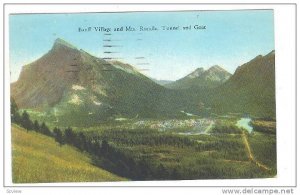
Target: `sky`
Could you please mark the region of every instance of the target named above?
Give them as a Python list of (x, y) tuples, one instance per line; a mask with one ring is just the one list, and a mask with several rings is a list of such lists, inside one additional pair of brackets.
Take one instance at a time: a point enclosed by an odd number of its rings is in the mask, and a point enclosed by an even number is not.
[[(160, 80), (177, 80), (192, 72), (197, 68), (202, 67), (206, 69), (214, 65), (219, 65), (231, 73), (239, 66), (259, 55), (265, 55), (274, 50), (274, 31), (273, 10), (238, 10), (234, 11), (192, 11), (170, 12), (136, 12), (114, 13), (80, 13), (58, 14), (25, 14), (9, 15), (9, 54), (11, 77), (11, 83), (18, 79), (22, 66), (33, 62), (48, 52), (56, 39), (60, 38), (70, 43), (79, 49), (83, 49), (93, 55), (102, 58), (117, 58), (121, 61), (131, 64), (147, 76)], [(96, 31), (95, 27), (111, 28), (111, 32)], [(146, 28), (156, 27), (157, 31), (140, 31), (141, 26)], [(163, 26), (179, 28), (176, 30), (163, 30)], [(194, 25), (205, 26), (205, 29), (195, 29)], [(126, 31), (125, 28), (130, 26), (137, 31)], [(123, 27), (123, 31), (114, 31), (115, 28)], [(183, 30), (183, 27), (191, 26), (191, 30)], [(114, 45), (119, 47), (102, 47), (105, 45)], [(90, 31), (79, 31), (79, 29), (90, 29)], [(117, 53), (104, 53), (108, 51)], [(112, 40), (108, 42), (104, 40)]]

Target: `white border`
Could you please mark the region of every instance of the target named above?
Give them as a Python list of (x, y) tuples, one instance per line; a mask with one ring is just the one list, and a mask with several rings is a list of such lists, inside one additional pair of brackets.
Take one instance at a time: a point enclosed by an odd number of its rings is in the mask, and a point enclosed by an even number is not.
[[(8, 186), (292, 186), (296, 185), (295, 180), (295, 113), (295, 32), (295, 7), (292, 5), (215, 5), (155, 5), (97, 5), (92, 5), (6, 5), (5, 8), (5, 94), (5, 120), (6, 124), (5, 135), (5, 175), (5, 185)], [(10, 167), (11, 163), (11, 136), (10, 132), (9, 99), (9, 61), (8, 35), (8, 14), (13, 13), (48, 13), (71, 12), (104, 12), (127, 11), (162, 11), (185, 10), (233, 10), (236, 9), (274, 9), (275, 27), (276, 72), (276, 89), (277, 111), (277, 124), (278, 174), (276, 178), (266, 179), (213, 180), (197, 180), (175, 181), (158, 181), (136, 182), (115, 182), (93, 183), (65, 183), (43, 184), (20, 184), (16, 185), (11, 182), (11, 171)]]

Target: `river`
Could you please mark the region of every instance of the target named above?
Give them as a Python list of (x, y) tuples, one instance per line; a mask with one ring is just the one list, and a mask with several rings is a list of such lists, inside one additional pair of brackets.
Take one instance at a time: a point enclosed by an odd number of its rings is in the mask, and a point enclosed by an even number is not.
[(245, 129), (250, 133), (253, 131), (253, 127), (249, 125), (251, 124), (250, 123), (252, 119), (250, 118), (241, 118), (241, 119), (237, 121), (236, 126), (240, 128), (244, 128)]

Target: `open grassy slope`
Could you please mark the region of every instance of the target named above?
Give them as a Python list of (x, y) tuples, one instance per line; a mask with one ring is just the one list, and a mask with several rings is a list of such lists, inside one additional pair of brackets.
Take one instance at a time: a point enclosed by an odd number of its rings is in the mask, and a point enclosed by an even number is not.
[(91, 165), (91, 159), (86, 155), (67, 145), (60, 146), (51, 138), (32, 131), (28, 132), (24, 129), (16, 125), (12, 125), (12, 153), (13, 183), (34, 183), (67, 182), (85, 182), (108, 181), (123, 181), (125, 179), (95, 166)]

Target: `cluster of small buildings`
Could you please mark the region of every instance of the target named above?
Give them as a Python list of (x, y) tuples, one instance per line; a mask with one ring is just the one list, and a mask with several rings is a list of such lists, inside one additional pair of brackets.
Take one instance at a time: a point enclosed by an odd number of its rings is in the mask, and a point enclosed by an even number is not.
[(179, 119), (159, 120), (143, 120), (135, 122), (133, 125), (138, 128), (139, 127), (145, 127), (153, 129), (165, 130), (181, 128), (189, 128), (194, 131), (205, 131), (209, 129), (214, 124), (214, 120), (212, 119), (207, 118), (204, 118), (200, 119), (183, 119), (185, 120)]

